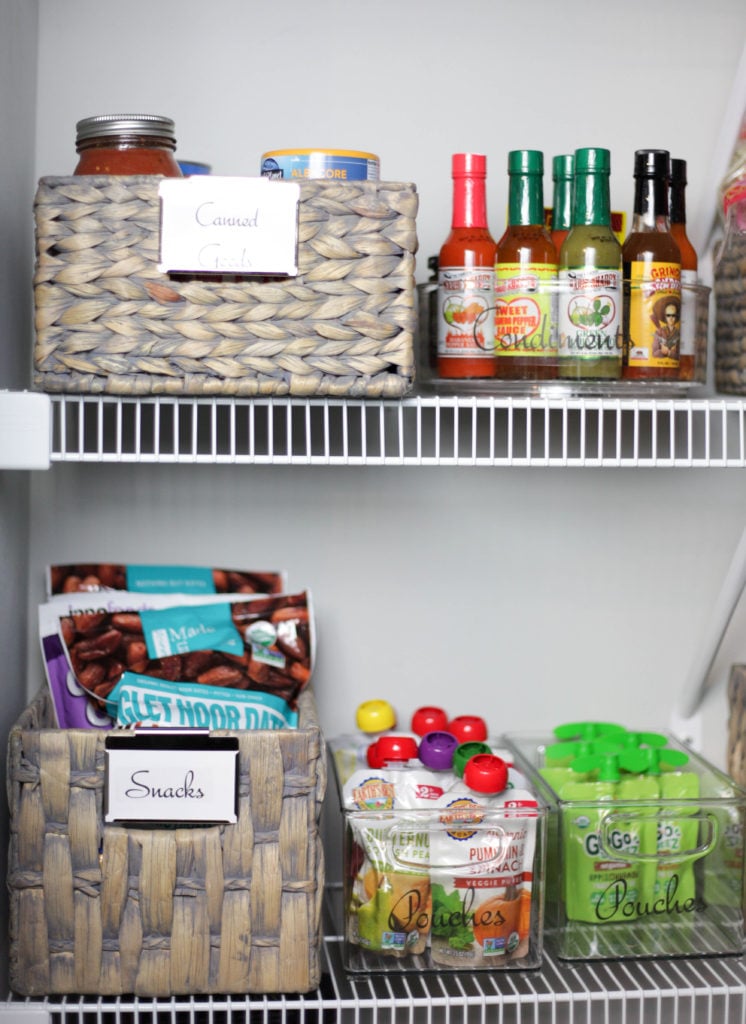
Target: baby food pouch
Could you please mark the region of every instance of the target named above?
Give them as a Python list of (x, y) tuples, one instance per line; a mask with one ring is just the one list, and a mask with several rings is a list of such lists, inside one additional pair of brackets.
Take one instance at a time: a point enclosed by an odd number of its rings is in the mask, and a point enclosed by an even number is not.
[(403, 778), (409, 774), (406, 769), (397, 766), (383, 769), (363, 769), (354, 773), (343, 786), (343, 801), (345, 808), (353, 812), (347, 815), (348, 847), (347, 863), (352, 873), (347, 880), (347, 902), (345, 914), (345, 928), (348, 941), (381, 955), (398, 957), (424, 953), (427, 945), (431, 918), (431, 894), (429, 872), (429, 841), (426, 823), (419, 820), (416, 814), (407, 817), (399, 795)]
[(485, 967), (525, 956), (529, 950), (538, 804), (532, 792), (512, 787), (497, 795), (476, 794), (460, 781), (440, 799), (439, 822), (430, 835), (430, 857), (433, 909), (431, 957), (434, 964), (455, 968)]

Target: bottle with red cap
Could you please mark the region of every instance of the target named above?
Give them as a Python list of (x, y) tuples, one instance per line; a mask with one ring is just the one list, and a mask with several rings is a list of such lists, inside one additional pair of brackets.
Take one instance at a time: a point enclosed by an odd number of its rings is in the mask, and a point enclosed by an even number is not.
[(387, 733), (380, 736), (368, 746), (366, 753), (366, 762), (370, 768), (382, 768), (388, 764), (396, 763), (401, 764), (417, 759), (419, 747), (415, 737), (407, 734), (393, 733)]
[(411, 730), (418, 736), (422, 737), (429, 732), (446, 730), (448, 723), (448, 716), (445, 710), (437, 706), (426, 706), (417, 707), (412, 716), (411, 725)]
[(452, 156), (453, 206), (451, 231), (440, 250), (438, 262), (438, 300), (437, 373), (442, 378), (491, 378), (495, 376), (494, 334), (494, 305), (496, 245), (487, 224), (486, 184), (487, 162), (486, 155), (472, 153), (457, 153)]
[(468, 714), (463, 714), (454, 717), (448, 724), (448, 731), (452, 732), (460, 742), (474, 741), (479, 742), (486, 742), (488, 734), (485, 720), (480, 716)]

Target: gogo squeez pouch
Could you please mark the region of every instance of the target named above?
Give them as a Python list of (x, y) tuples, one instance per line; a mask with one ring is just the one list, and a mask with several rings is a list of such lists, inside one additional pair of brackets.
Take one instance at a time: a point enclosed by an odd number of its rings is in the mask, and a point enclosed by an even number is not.
[(430, 835), (430, 869), (432, 892), (431, 958), (434, 964), (454, 968), (484, 967), (509, 959), (519, 959), (529, 952), (538, 804), (531, 792), (513, 788), (494, 796), (476, 795), (463, 784), (458, 784), (446, 793), (440, 802), (438, 827)]

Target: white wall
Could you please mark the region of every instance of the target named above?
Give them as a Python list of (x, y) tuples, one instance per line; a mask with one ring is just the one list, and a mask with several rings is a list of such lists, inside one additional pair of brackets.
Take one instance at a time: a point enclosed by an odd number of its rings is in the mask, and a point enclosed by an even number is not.
[(255, 0), (127, 0), (41, 0), (40, 71), (37, 169), (40, 174), (65, 174), (74, 166), (74, 125), (79, 117), (134, 108), (175, 117), (181, 157), (209, 161), (218, 174), (257, 174), (263, 151), (290, 146), (357, 148), (378, 152), (386, 179), (416, 182), (421, 195), (419, 276), (424, 278), (427, 256), (437, 251), (450, 223), (450, 154), (469, 148), (488, 154), (490, 222), (495, 236), (503, 232), (507, 197), (507, 150), (524, 146), (544, 150), (545, 158), (591, 144), (611, 149), (613, 207), (631, 211), (633, 154), (640, 147), (663, 147), (688, 160), (690, 220), (714, 201), (707, 175), (732, 83), (746, 39), (746, 6), (742, 0), (717, 0), (707, 8), (698, 0), (633, 0), (599, 7), (584, 0), (513, 2), (506, 0), (377, 0), (365, 3), (348, 0), (285, 0), (279, 4)]
[[(315, 682), (323, 723), (330, 736), (348, 730), (356, 704), (367, 696), (387, 696), (404, 715), (423, 702), (442, 702), (448, 709), (484, 713), (496, 731), (541, 729), (583, 716), (618, 719), (640, 728), (665, 728), (744, 522), (746, 476), (729, 470), (640, 471), (351, 468), (55, 465), (49, 474), (34, 475), (32, 598), (41, 599), (41, 568), (47, 561), (113, 557), (131, 562), (155, 560), (288, 568), (291, 588), (311, 587), (320, 637)], [(707, 754), (723, 763), (727, 708), (722, 677), (705, 704)], [(746, 659), (746, 632), (734, 628), (723, 651), (731, 660)]]
[[(321, 638), (315, 688), (328, 734), (348, 728), (357, 702), (377, 693), (392, 698), (404, 716), (424, 700), (486, 713), (495, 730), (545, 727), (581, 715), (620, 718), (636, 725), (665, 727), (744, 522), (746, 477), (734, 471), (541, 471), (59, 466), (33, 479), (30, 607), (41, 597), (41, 568), (50, 560), (108, 558), (287, 567), (292, 584), (313, 589)], [(74, 166), (74, 122), (87, 114), (136, 110), (165, 113), (176, 118), (179, 156), (211, 162), (216, 173), (256, 174), (262, 151), (294, 145), (362, 148), (380, 153), (384, 178), (415, 181), (421, 194), (419, 278), (450, 225), (450, 153), (464, 148), (485, 151), (489, 159), (489, 204), (494, 235), (504, 227), (507, 151), (534, 146), (550, 156), (585, 144), (611, 148), (613, 206), (631, 211), (633, 150), (658, 145), (689, 161), (689, 219), (714, 207), (714, 186), (706, 176), (746, 37), (744, 0), (719, 0), (709, 12), (693, 0), (637, 1), (597, 9), (579, 0), (511, 4), (499, 0), (338, 2), (283, 2), (136, 0), (117, 5), (96, 0), (41, 0), (36, 174), (69, 174)], [(746, 658), (746, 640), (736, 621), (721, 654), (716, 687), (705, 706), (707, 754), (723, 763), (726, 713), (723, 681), (730, 661)], [(29, 689), (38, 679), (38, 657), (32, 651)]]

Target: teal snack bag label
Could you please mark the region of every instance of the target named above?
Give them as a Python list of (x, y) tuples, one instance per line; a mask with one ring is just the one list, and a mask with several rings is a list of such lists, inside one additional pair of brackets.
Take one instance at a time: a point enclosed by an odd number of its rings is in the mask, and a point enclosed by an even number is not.
[(211, 568), (172, 566), (142, 565), (128, 565), (124, 568), (126, 572), (127, 590), (134, 593), (168, 593), (213, 594), (216, 590)]
[(118, 725), (129, 726), (145, 723), (179, 728), (240, 729), (260, 729), (269, 730), (297, 728), (298, 716), (283, 699), (269, 692), (239, 690), (196, 683), (173, 682), (125, 672), (107, 698), (107, 710)]
[(148, 654), (151, 659), (159, 659), (200, 650), (213, 650), (241, 657), (244, 652), (244, 645), (240, 634), (233, 623), (231, 615), (231, 604), (184, 606), (159, 610), (144, 610), (139, 613)]

